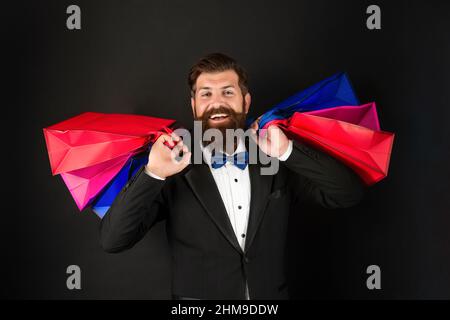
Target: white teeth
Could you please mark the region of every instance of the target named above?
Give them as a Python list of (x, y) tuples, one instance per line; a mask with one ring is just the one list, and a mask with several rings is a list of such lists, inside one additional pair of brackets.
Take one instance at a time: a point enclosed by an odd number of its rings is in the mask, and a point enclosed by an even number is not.
[(228, 115), (226, 114), (215, 114), (211, 116), (210, 115), (210, 119), (214, 119), (220, 117), (225, 117)]

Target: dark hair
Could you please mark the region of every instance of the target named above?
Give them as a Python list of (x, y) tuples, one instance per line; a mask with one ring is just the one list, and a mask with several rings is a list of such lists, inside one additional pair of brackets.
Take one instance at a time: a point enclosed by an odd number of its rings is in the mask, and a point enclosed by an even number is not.
[(200, 74), (205, 72), (208, 73), (223, 72), (221, 71), (233, 70), (237, 73), (239, 80), (239, 86), (243, 95), (245, 95), (248, 91), (248, 78), (247, 73), (244, 68), (239, 65), (236, 60), (222, 53), (212, 53), (207, 55), (202, 58), (196, 63), (191, 67), (188, 77), (188, 83), (192, 96), (194, 96), (195, 88), (196, 81)]

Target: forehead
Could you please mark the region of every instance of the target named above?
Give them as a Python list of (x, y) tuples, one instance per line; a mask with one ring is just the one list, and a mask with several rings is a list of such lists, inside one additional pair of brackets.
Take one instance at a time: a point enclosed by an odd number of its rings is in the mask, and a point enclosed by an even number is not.
[(211, 87), (209, 88), (219, 87), (219, 88), (224, 86), (233, 85), (237, 87), (238, 85), (239, 78), (237, 74), (234, 70), (226, 70), (226, 71), (211, 73), (201, 73), (196, 81), (196, 86), (199, 90), (203, 87)]

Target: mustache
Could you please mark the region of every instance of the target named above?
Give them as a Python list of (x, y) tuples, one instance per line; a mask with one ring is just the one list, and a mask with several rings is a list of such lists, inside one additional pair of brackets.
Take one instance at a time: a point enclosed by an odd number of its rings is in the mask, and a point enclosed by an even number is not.
[[(223, 141), (225, 147), (226, 141), (226, 129), (240, 129), (238, 128), (245, 129), (245, 124), (246, 114), (237, 112), (233, 109), (224, 105), (219, 105), (221, 106), (211, 108), (204, 111), (201, 117), (196, 118), (202, 121), (202, 131), (204, 132), (209, 129), (212, 128), (209, 123), (210, 117), (216, 114), (224, 114), (229, 117), (229, 121), (225, 124), (221, 126), (213, 127), (220, 130), (224, 138)], [(213, 141), (208, 142), (202, 141), (203, 145), (207, 145)]]
[(226, 114), (226, 115), (235, 117), (236, 115), (236, 113), (232, 108), (221, 105), (222, 106), (211, 108), (206, 110), (201, 117), (202, 120), (207, 120), (212, 116), (216, 114)]

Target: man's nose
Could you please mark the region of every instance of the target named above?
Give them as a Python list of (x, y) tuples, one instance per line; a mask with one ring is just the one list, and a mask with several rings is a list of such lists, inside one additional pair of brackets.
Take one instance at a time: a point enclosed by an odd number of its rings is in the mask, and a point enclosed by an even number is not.
[(209, 107), (211, 109), (218, 109), (223, 106), (224, 106), (223, 103), (219, 102), (214, 102), (210, 104)]
[(210, 107), (215, 107), (217, 108), (223, 105), (224, 105), (224, 101), (221, 95), (214, 95), (211, 100)]

